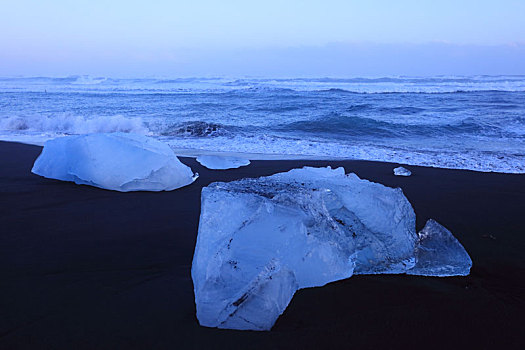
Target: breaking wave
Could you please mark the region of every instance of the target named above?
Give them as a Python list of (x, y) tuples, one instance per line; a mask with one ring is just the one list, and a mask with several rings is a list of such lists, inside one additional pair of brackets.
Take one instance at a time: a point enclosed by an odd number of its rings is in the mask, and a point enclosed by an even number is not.
[(0, 130), (18, 132), (22, 131), (27, 132), (34, 132), (56, 134), (77, 134), (96, 133), (119, 132), (146, 134), (150, 131), (140, 118), (127, 118), (120, 115), (94, 118), (64, 114), (53, 116), (18, 116), (3, 118), (0, 119)]
[(346, 138), (353, 136), (370, 137), (393, 138), (408, 137), (412, 136), (421, 137), (441, 137), (449, 135), (475, 134), (482, 135), (501, 135), (502, 131), (500, 127), (491, 124), (481, 123), (472, 118), (467, 118), (457, 121), (448, 123), (434, 124), (420, 123), (416, 124), (398, 123), (390, 121), (378, 120), (371, 118), (331, 113), (330, 115), (317, 119), (301, 121), (279, 125), (276, 129), (289, 132), (293, 131), (311, 134), (337, 135)]
[(404, 77), (337, 79), (331, 78), (262, 79), (242, 78), (121, 79), (91, 76), (70, 76), (61, 78), (38, 77), (16, 78), (0, 78), (0, 139), (17, 140), (30, 143), (41, 143), (48, 139), (64, 135), (106, 132), (126, 132), (150, 135), (181, 149), (241, 153), (261, 153), (285, 156), (329, 157), (395, 161), (401, 163), (480, 170), (525, 173), (525, 93), (516, 91), (525, 91), (525, 76), (499, 76), (410, 78)]
[(371, 94), (394, 93), (426, 93), (433, 94), (498, 91), (503, 92), (525, 92), (525, 76), (486, 76), (464, 77), (460, 76), (440, 77), (391, 77), (369, 78), (284, 78), (280, 79), (268, 78), (246, 78), (242, 79), (220, 78), (143, 78), (123, 79), (82, 75), (75, 75), (64, 77), (20, 77), (14, 78), (0, 77), (0, 91), (26, 91), (41, 92), (43, 86), (49, 92), (80, 91), (92, 93), (113, 92), (124, 94), (138, 93), (165, 94), (171, 94), (207, 92), (225, 93), (239, 91), (256, 93), (265, 92), (309, 92), (325, 94), (341, 94), (350, 93)]

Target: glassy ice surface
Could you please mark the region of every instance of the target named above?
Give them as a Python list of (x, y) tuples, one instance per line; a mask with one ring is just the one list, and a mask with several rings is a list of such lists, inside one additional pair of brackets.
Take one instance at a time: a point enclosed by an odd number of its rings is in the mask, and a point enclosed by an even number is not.
[(450, 231), (435, 221), (430, 218), (422, 230), (418, 233), (419, 239), (415, 252), (416, 260), (416, 265), (406, 273), (408, 274), (430, 276), (441, 276), (468, 275), (472, 266), (472, 262), (468, 254), (464, 248)]
[(247, 159), (225, 156), (206, 155), (202, 155), (196, 158), (196, 159), (200, 164), (209, 169), (221, 170), (237, 168), (249, 165), (250, 161)]
[[(247, 179), (226, 183), (213, 183), (202, 189), (202, 203), (199, 229), (192, 267), (197, 317), (201, 325), (212, 327), (257, 330), (269, 330), (288, 304), (297, 289), (319, 286), (357, 274), (405, 273), (416, 266), (416, 257), (420, 266), (429, 269), (420, 273), (420, 269), (410, 270), (412, 274), (430, 274), (434, 270), (438, 276), (464, 274), (465, 270), (443, 269), (442, 264), (452, 261), (456, 264), (470, 258), (458, 255), (452, 259), (450, 255), (457, 250), (448, 235), (437, 229), (438, 224), (426, 227), (418, 237), (415, 231), (415, 213), (401, 190), (360, 179), (354, 174), (345, 175), (344, 168), (305, 168), (256, 179)], [(435, 249), (432, 254), (422, 253), (430, 248)]]
[(411, 175), (411, 171), (403, 167), (398, 167), (393, 169), (394, 175), (399, 176), (409, 176)]
[(40, 176), (113, 190), (125, 192), (130, 191), (166, 191), (185, 186), (193, 182), (196, 178), (190, 168), (180, 162), (168, 145), (151, 138), (142, 135), (119, 133), (106, 133), (75, 136), (69, 136), (47, 141), (40, 156), (35, 161), (32, 172)]
[(269, 329), (284, 310), (297, 288), (320, 286), (333, 281), (350, 277), (354, 273), (400, 273), (414, 265), (413, 253), (417, 237), (415, 230), (415, 215), (410, 204), (400, 189), (393, 189), (358, 178), (355, 174), (345, 175), (343, 168), (304, 168), (257, 179), (244, 179), (236, 182), (212, 184), (202, 190), (202, 206), (199, 231), (192, 269), (198, 318), (202, 325), (214, 327), (244, 329)]

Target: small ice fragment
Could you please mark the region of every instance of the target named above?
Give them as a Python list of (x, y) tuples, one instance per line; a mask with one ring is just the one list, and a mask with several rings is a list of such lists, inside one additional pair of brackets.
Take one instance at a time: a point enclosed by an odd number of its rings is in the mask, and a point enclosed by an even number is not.
[(411, 171), (403, 167), (398, 167), (393, 169), (394, 175), (399, 176), (409, 176), (411, 175)]
[(201, 155), (196, 159), (200, 164), (209, 169), (220, 170), (231, 169), (249, 165), (250, 161), (246, 159), (234, 157), (224, 156), (205, 155)]
[(422, 230), (418, 233), (419, 239), (415, 249), (416, 265), (411, 269), (407, 271), (407, 274), (429, 276), (456, 276), (460, 275), (465, 276), (469, 274), (472, 266), (472, 261), (465, 249), (450, 231), (435, 221), (430, 218)]
[(197, 177), (189, 167), (180, 162), (168, 145), (151, 138), (142, 135), (121, 133), (105, 133), (63, 137), (48, 141), (44, 145), (42, 152), (33, 165), (32, 172), (40, 176), (124, 192), (133, 191), (168, 191), (191, 184)]

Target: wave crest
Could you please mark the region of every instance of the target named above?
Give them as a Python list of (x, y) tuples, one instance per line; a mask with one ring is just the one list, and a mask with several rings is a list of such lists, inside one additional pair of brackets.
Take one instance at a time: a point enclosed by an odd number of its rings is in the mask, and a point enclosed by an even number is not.
[[(420, 123), (416, 124), (398, 123), (393, 121), (379, 120), (373, 118), (348, 115), (343, 115), (336, 113), (332, 113), (319, 119), (300, 121), (279, 125), (276, 129), (286, 131), (297, 131), (310, 134), (322, 134), (342, 137), (357, 136), (370, 137), (370, 136), (386, 138), (415, 136), (420, 137), (438, 137), (450, 135), (467, 135), (471, 134), (484, 135), (500, 134), (501, 130), (497, 125), (485, 124), (478, 121), (473, 118), (468, 118), (450, 123), (430, 124)], [(413, 113), (420, 112), (414, 110)]]
[(127, 118), (119, 115), (93, 118), (71, 115), (58, 115), (54, 116), (17, 116), (4, 118), (0, 119), (0, 130), (19, 132), (24, 131), (60, 134), (77, 134), (97, 133), (120, 132), (146, 134), (150, 131), (140, 118)]

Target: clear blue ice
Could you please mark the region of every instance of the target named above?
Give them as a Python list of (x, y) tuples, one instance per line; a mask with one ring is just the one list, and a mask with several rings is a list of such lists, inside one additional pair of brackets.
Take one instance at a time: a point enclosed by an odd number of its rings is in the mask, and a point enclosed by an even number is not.
[(344, 168), (303, 168), (256, 179), (247, 179), (226, 183), (213, 183), (203, 189), (199, 229), (192, 267), (197, 317), (202, 326), (250, 330), (269, 330), (287, 306), (297, 289), (319, 286), (357, 274), (396, 274), (403, 273), (438, 276), (465, 275), (469, 273), (471, 260), (461, 245), (446, 229), (431, 220), (419, 235), (415, 230), (415, 212), (401, 190), (360, 179), (354, 174), (345, 175)]

